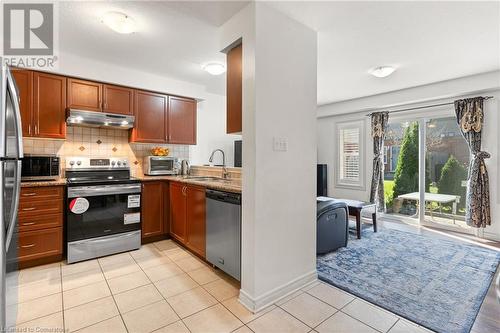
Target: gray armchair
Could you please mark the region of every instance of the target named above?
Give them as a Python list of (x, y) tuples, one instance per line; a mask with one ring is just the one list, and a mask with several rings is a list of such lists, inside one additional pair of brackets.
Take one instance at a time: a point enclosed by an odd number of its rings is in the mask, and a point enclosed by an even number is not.
[(347, 246), (348, 238), (348, 208), (345, 202), (331, 200), (333, 201), (317, 201), (317, 254), (322, 254), (333, 251), (341, 247)]

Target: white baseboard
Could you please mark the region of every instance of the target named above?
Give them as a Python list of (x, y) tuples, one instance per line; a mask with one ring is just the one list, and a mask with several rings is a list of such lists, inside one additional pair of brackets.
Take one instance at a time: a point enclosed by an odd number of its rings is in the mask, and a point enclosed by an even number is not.
[(500, 236), (498, 234), (485, 231), (484, 230), (483, 237), (483, 238), (496, 241), (500, 241)]
[(254, 298), (242, 289), (240, 290), (239, 299), (240, 303), (244, 305), (248, 309), (252, 312), (255, 313), (275, 303), (281, 299), (314, 282), (317, 281), (317, 271), (315, 270), (301, 276), (262, 295), (258, 297)]

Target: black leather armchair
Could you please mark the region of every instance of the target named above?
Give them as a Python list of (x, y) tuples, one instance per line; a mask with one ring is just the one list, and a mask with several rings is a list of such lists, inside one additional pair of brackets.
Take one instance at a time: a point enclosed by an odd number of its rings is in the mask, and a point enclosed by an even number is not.
[(331, 200), (333, 201), (317, 201), (317, 254), (322, 254), (333, 251), (341, 247), (347, 246), (348, 238), (348, 208), (345, 202)]

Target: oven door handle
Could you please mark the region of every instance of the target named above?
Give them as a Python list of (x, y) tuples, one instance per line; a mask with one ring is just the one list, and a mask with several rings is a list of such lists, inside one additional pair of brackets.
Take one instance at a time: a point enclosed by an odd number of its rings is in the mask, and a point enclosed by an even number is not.
[(141, 184), (134, 184), (132, 185), (116, 185), (94, 186), (90, 186), (76, 187), (68, 188), (68, 198), (83, 197), (100, 196), (104, 195), (127, 194), (132, 194), (141, 193)]

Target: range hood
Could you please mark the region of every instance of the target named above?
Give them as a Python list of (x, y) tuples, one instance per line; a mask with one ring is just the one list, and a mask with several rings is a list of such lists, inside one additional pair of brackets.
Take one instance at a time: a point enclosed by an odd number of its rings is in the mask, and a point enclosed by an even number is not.
[(97, 127), (121, 129), (127, 130), (134, 127), (135, 116), (110, 113), (89, 111), (76, 109), (69, 109), (67, 113), (67, 118), (66, 123), (70, 126), (74, 126)]

